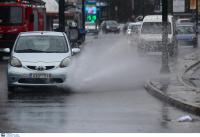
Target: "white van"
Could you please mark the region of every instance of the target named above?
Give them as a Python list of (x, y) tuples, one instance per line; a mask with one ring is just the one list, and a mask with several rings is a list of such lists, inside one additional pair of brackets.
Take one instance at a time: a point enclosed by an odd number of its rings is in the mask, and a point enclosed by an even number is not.
[[(141, 26), (141, 30), (139, 31), (138, 48), (138, 53), (155, 52), (162, 52), (162, 15), (148, 15), (147, 17), (146, 15)], [(172, 15), (168, 15), (168, 51), (170, 56), (174, 55), (172, 54), (177, 54), (177, 43), (178, 43), (176, 35), (177, 33), (176, 29), (175, 22)]]

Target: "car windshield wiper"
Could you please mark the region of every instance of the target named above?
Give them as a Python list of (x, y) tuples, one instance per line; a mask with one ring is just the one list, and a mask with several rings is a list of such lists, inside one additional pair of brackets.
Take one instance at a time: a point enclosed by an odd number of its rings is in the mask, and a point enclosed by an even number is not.
[(15, 52), (46, 52), (44, 51), (31, 49), (24, 49), (22, 50), (18, 50)]

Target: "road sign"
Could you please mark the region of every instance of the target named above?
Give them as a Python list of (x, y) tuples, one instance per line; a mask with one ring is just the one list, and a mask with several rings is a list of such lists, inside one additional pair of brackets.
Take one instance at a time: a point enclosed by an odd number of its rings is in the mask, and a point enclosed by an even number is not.
[(185, 12), (185, 0), (173, 0), (173, 12)]

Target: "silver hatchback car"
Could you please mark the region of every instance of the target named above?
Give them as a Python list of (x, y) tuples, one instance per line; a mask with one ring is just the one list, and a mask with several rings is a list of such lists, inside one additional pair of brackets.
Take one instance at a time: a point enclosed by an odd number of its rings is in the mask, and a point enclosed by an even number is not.
[[(71, 58), (73, 54), (80, 52), (80, 49), (75, 48), (71, 49), (69, 42), (65, 33), (59, 32), (21, 32), (18, 36), (14, 44), (9, 61), (7, 69), (7, 75), (8, 91), (13, 93), (15, 87), (34, 86), (47, 86), (62, 85), (67, 77), (67, 72), (71, 63)], [(7, 48), (3, 51), (9, 53), (10, 49)]]

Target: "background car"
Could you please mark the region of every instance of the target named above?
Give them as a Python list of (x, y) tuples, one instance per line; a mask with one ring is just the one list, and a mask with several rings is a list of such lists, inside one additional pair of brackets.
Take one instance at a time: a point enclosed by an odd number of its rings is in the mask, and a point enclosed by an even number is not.
[[(62, 85), (67, 77), (68, 68), (72, 62), (71, 58), (73, 54), (80, 52), (80, 49), (76, 48), (72, 49), (68, 41), (67, 35), (63, 32), (21, 32), (18, 37), (11, 53), (11, 56), (8, 62), (7, 71), (7, 77), (8, 91), (13, 92), (17, 86), (18, 87), (49, 86)], [(10, 52), (9, 47), (3, 50), (7, 53)]]
[(99, 28), (100, 27), (96, 26), (96, 23), (90, 22), (85, 22), (85, 28), (87, 33), (91, 33), (98, 34), (98, 30)]
[(191, 19), (187, 18), (181, 18), (183, 19), (178, 19), (176, 22), (177, 25), (183, 23), (187, 23), (191, 22)]
[[(162, 27), (162, 15), (146, 15), (141, 26), (141, 29), (139, 33), (138, 42), (138, 46), (137, 50), (139, 55), (145, 53), (145, 54), (151, 52), (162, 52), (162, 32), (163, 34)], [(175, 28), (175, 23), (173, 19), (173, 16), (169, 15), (168, 16), (167, 28), (168, 32), (168, 43), (167, 45), (169, 50), (168, 51), (168, 52), (170, 56), (177, 55), (177, 40)]]
[(57, 23), (53, 24), (53, 30), (55, 31), (57, 31), (55, 30), (59, 28), (59, 24), (55, 24)]
[(123, 30), (123, 35), (125, 35), (129, 24), (134, 22), (128, 22), (124, 25)]
[(142, 22), (134, 22), (136, 23), (131, 23), (128, 25), (126, 34), (127, 36), (131, 36), (131, 34), (135, 34), (136, 32), (136, 30), (140, 30), (141, 28), (141, 26)]
[(102, 27), (103, 33), (107, 34), (109, 32), (120, 33), (120, 28), (117, 22), (115, 21), (105, 21), (104, 25), (103, 23), (103, 29)]
[(198, 33), (200, 33), (196, 30), (194, 25), (192, 24), (179, 24), (181, 25), (177, 25), (176, 28), (178, 32), (177, 38), (178, 40), (178, 44), (181, 45), (190, 45), (194, 47), (197, 47), (198, 45)]

